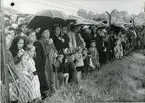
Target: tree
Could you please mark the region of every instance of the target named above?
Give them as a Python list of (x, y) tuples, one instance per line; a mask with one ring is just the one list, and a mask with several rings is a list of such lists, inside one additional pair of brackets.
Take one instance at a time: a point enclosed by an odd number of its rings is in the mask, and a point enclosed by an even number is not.
[(81, 9), (77, 11), (78, 16), (84, 17), (84, 18), (88, 19), (88, 15), (86, 10), (82, 9)]
[(95, 16), (93, 12), (91, 10), (88, 14), (88, 18), (92, 20)]

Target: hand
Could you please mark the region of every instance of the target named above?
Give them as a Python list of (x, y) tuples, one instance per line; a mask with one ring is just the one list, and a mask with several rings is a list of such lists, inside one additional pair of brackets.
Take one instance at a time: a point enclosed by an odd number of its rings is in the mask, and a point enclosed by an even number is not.
[(54, 55), (55, 58), (58, 56), (56, 52)]
[(19, 51), (17, 55), (18, 55), (19, 58), (21, 56), (26, 52), (22, 49), (20, 50)]
[(96, 35), (95, 33), (94, 37), (98, 36)]
[(64, 42), (65, 41), (62, 37), (61, 41)]

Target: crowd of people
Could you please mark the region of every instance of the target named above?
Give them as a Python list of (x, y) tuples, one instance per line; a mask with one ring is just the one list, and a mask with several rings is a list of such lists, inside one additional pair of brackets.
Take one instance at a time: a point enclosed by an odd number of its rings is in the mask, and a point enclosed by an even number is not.
[(76, 84), (81, 85), (82, 77), (86, 77), (89, 72), (100, 71), (100, 67), (105, 64), (109, 61), (115, 58), (119, 59), (125, 55), (137, 49), (142, 49), (144, 46), (140, 38), (145, 35), (143, 30), (138, 32), (133, 29), (123, 30), (121, 29), (117, 32), (113, 30), (109, 31), (104, 27), (99, 27), (91, 25), (92, 26), (72, 25), (66, 25), (62, 27), (58, 25), (54, 25), (51, 29), (47, 27), (41, 28), (31, 29), (27, 27), (28, 23), (21, 23), (17, 29), (11, 26), (7, 26), (5, 32), (6, 37), (7, 55), (7, 62), (10, 68), (12, 69), (14, 77), (17, 82), (18, 87), (17, 89), (13, 81), (11, 76), (9, 76), (9, 81), (10, 95), (11, 101), (15, 102), (20, 100), (24, 103), (37, 102), (41, 102), (41, 100), (49, 96), (50, 96), (63, 86), (71, 82), (78, 83)]

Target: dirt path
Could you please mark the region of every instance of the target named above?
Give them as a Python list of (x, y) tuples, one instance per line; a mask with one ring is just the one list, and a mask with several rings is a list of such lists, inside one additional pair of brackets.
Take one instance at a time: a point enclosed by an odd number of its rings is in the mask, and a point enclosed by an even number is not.
[(129, 102), (133, 101), (136, 102), (140, 101), (141, 102), (145, 101), (145, 56), (142, 54), (145, 54), (145, 50), (143, 50), (138, 52), (130, 54), (129, 56), (124, 57), (120, 60), (116, 60), (105, 65), (101, 68), (100, 72), (90, 73), (89, 74), (83, 81), (82, 86), (80, 87), (76, 84), (70, 84), (61, 88), (61, 90), (58, 90), (56, 94), (50, 98), (48, 98), (43, 102), (46, 103), (92, 103), (104, 101), (108, 102), (113, 101), (120, 102), (118, 101), (125, 102)]

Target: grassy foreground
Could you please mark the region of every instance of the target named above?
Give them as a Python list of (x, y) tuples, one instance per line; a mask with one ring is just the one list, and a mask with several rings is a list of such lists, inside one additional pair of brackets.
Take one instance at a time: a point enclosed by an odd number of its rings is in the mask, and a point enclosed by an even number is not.
[(145, 101), (145, 88), (144, 90), (145, 84), (145, 55), (144, 57), (145, 50), (143, 50), (138, 52), (130, 54), (129, 56), (124, 57), (120, 60), (115, 60), (101, 67), (101, 68), (100, 72), (89, 73), (88, 76), (84, 78), (80, 88), (77, 84), (69, 84), (66, 86), (64, 86), (59, 90), (51, 97), (48, 98), (44, 100), (44, 103), (89, 103), (104, 102), (102, 101), (109, 102), (141, 102)]

